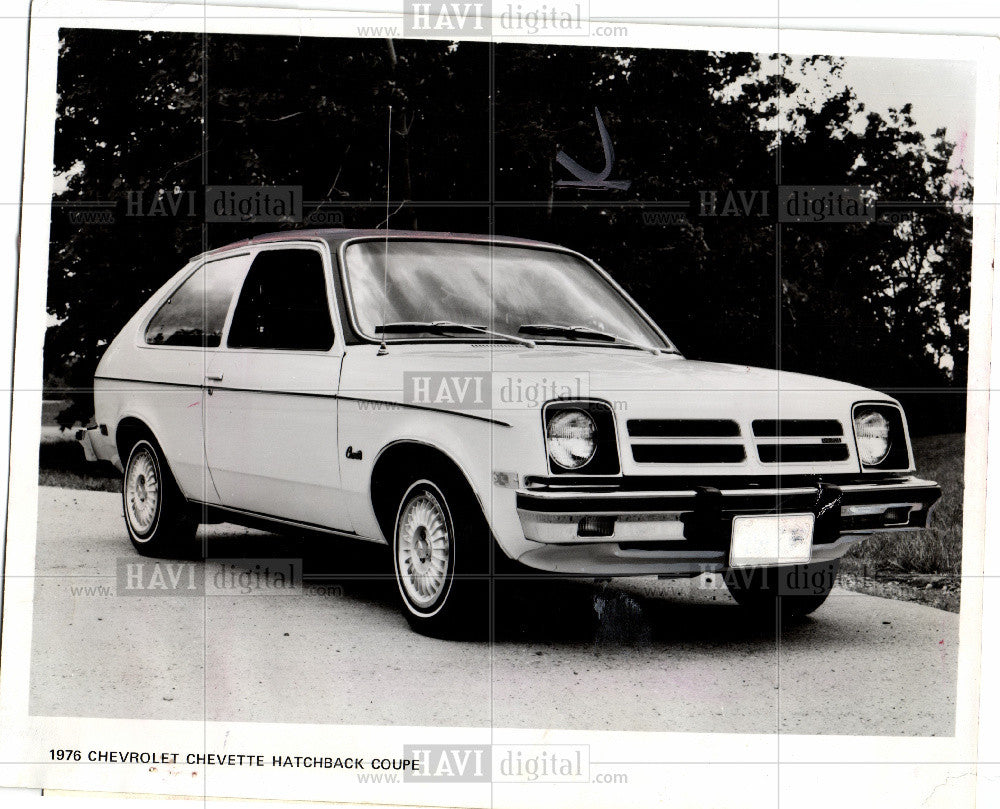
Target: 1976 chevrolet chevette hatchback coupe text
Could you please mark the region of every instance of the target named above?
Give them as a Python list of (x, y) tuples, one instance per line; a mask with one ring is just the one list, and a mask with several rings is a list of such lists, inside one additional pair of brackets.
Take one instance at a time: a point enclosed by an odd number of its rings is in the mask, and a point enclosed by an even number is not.
[(199, 522), (219, 521), (307, 530), (389, 544), (403, 612), (415, 628), (437, 635), (487, 621), (489, 584), (496, 573), (532, 569), (583, 577), (722, 575), (737, 603), (754, 610), (795, 616), (817, 608), (829, 592), (838, 560), (857, 539), (878, 532), (925, 528), (940, 491), (936, 484), (916, 478), (904, 413), (890, 396), (846, 384), (792, 373), (687, 360), (630, 297), (591, 260), (560, 246), (510, 238), (394, 231), (312, 230), (265, 235), (195, 257), (139, 310), (108, 348), (94, 376), (96, 426), (80, 433), (88, 457), (108, 460), (122, 469), (125, 524), (135, 549), (150, 556), (187, 552)]

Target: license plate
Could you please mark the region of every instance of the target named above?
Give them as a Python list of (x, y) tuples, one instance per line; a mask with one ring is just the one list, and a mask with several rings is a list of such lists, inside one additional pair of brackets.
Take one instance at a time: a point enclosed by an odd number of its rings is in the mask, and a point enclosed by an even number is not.
[(750, 567), (804, 564), (810, 561), (814, 522), (814, 514), (796, 514), (737, 516), (733, 520), (730, 555), (730, 567)]

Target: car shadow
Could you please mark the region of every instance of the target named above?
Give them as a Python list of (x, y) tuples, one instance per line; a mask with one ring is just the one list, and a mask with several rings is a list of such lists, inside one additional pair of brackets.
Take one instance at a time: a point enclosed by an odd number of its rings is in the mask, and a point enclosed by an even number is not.
[[(694, 584), (686, 581), (664, 593), (654, 583), (638, 593), (629, 579), (596, 584), (591, 580), (540, 579), (536, 581), (502, 582), (497, 584), (496, 613), (494, 640), (499, 643), (588, 643), (603, 647), (667, 647), (690, 642), (707, 647), (749, 642), (775, 644), (778, 632), (776, 624), (749, 616), (722, 591), (714, 602), (695, 597)], [(786, 623), (781, 629), (782, 641), (810, 619)]]
[(273, 534), (236, 528), (232, 532), (227, 525), (213, 531), (202, 543), (202, 556), (208, 565), (217, 560), (232, 562), (245, 559), (249, 567), (260, 561), (282, 559), (299, 560), (303, 588), (335, 589), (338, 594), (389, 610), (396, 610), (396, 584), (391, 572), (392, 564), (388, 547), (367, 541), (309, 534)]
[[(779, 631), (774, 622), (751, 617), (735, 604), (718, 581), (707, 593), (691, 580), (665, 587), (647, 577), (639, 586), (633, 578), (595, 583), (593, 579), (570, 579), (543, 574), (499, 577), (493, 584), (492, 620), (485, 620), (479, 639), (499, 644), (544, 644), (589, 645), (611, 648), (671, 646), (691, 642), (707, 647), (740, 644), (775, 644)], [(336, 589), (337, 595), (365, 603), (367, 607), (396, 613), (398, 598), (390, 554), (387, 546), (363, 541), (310, 535), (284, 535), (225, 528), (213, 530), (205, 545), (207, 565), (218, 560), (246, 560), (248, 568), (259, 561), (279, 559), (301, 560), (302, 582), (304, 588)], [(784, 623), (780, 630), (782, 644), (808, 638), (815, 620), (809, 616)]]

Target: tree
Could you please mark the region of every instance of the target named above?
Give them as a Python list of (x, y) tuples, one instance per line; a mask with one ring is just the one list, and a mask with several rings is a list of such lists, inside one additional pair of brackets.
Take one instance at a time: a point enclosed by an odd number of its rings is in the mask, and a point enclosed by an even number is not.
[[(194, 254), (277, 226), (202, 222), (205, 185), (301, 185), (307, 213), (320, 206), (339, 212), (346, 226), (377, 227), (385, 221), (387, 109), (393, 107), (392, 226), (535, 237), (566, 244), (597, 259), (630, 291), (689, 356), (819, 373), (875, 387), (961, 389), (967, 377), (968, 301), (971, 223), (963, 202), (970, 196), (970, 179), (952, 168), (954, 146), (942, 131), (928, 137), (916, 129), (907, 107), (885, 116), (869, 114), (839, 78), (841, 62), (833, 58), (445, 41), (335, 39), (67, 30), (60, 54), (55, 170), (69, 181), (57, 198), (52, 227), (45, 371), (76, 389), (60, 423), (84, 422), (92, 415), (91, 378), (104, 347), (146, 298)], [(916, 207), (911, 220), (897, 224), (777, 224), (775, 217), (779, 184), (860, 185), (879, 198)], [(613, 177), (632, 180), (628, 191), (596, 192), (553, 187), (566, 173), (553, 159), (561, 148), (586, 166), (604, 163), (592, 113), (596, 105), (611, 133), (617, 157)], [(71, 204), (94, 200), (117, 203), (115, 222), (83, 226), (70, 220)], [(702, 205), (705, 194), (736, 198), (741, 192), (755, 201), (737, 216), (717, 216)], [(685, 213), (683, 221), (664, 226), (663, 212)], [(180, 207), (172, 216), (169, 204), (188, 192)]]

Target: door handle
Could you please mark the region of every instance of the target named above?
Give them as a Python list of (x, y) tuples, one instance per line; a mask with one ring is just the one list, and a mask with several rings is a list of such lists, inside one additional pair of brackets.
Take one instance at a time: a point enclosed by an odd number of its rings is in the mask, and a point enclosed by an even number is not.
[(222, 381), (225, 375), (221, 372), (217, 374), (206, 374), (206, 380), (211, 381)]

